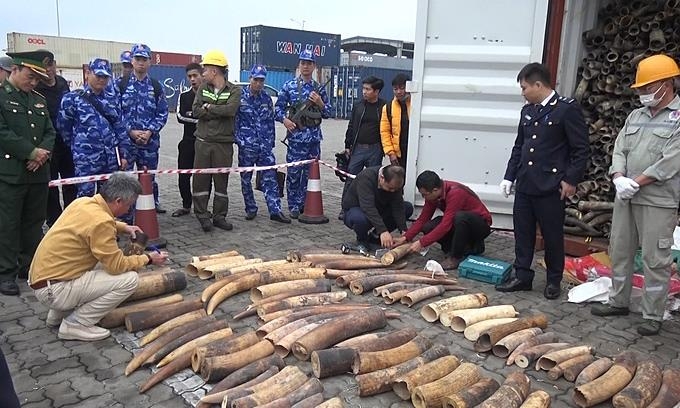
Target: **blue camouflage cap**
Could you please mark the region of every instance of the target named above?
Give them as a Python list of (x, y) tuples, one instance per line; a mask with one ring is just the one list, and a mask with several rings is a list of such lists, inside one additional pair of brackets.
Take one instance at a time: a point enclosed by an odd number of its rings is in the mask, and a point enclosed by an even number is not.
[(120, 55), (120, 62), (123, 63), (132, 63), (132, 55), (130, 51), (126, 50), (127, 51), (123, 51)]
[(131, 50), (132, 57), (136, 57), (138, 56), (147, 58), (151, 58), (151, 50), (147, 45), (143, 44), (134, 44)]
[(266, 78), (267, 72), (266, 68), (262, 65), (256, 64), (251, 68), (250, 75), (253, 78)]
[(93, 73), (98, 76), (106, 76), (111, 77), (112, 75), (111, 67), (108, 60), (100, 58), (96, 58), (90, 62), (89, 66), (89, 70)]
[(303, 60), (308, 61), (315, 62), (315, 57), (312, 51), (307, 49), (306, 49), (299, 53), (299, 60)]

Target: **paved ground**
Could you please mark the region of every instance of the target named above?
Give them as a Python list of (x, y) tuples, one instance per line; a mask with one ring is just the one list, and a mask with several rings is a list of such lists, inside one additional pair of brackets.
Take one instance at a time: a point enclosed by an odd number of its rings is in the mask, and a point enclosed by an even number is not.
[[(24, 407), (189, 407), (205, 390), (199, 378), (185, 371), (167, 383), (157, 385), (145, 394), (139, 394), (137, 388), (149, 377), (149, 370), (141, 369), (126, 378), (123, 373), (138, 335), (116, 330), (113, 338), (94, 343), (57, 340), (55, 331), (45, 327), (46, 312), (24, 284), (21, 297), (0, 297), (0, 345), (8, 360), (16, 388)], [(274, 259), (281, 259), (288, 249), (317, 246), (333, 247), (353, 237), (337, 218), (341, 183), (329, 170), (322, 168), (323, 197), (326, 215), (332, 220), (327, 225), (313, 226), (297, 223), (287, 226), (269, 221), (261, 194), (257, 194), (261, 215), (253, 221), (245, 221), (238, 177), (232, 177), (229, 190), (231, 199), (229, 219), (236, 225), (233, 232), (217, 231), (204, 235), (194, 217), (170, 218), (169, 213), (159, 217), (162, 235), (168, 240), (172, 266), (182, 268), (192, 255), (212, 253), (227, 249), (237, 249), (247, 256)], [(677, 344), (680, 339), (680, 324), (676, 321), (667, 322), (660, 336), (645, 338), (636, 335), (635, 326), (641, 319), (639, 315), (618, 319), (590, 317), (587, 306), (569, 304), (564, 300), (546, 301), (541, 294), (544, 282), (539, 275), (534, 292), (508, 295), (495, 292), (491, 286), (463, 279), (462, 285), (488, 293), (491, 304), (513, 304), (522, 314), (541, 311), (550, 318), (549, 329), (555, 331), (562, 340), (592, 344), (600, 355), (611, 356), (625, 349), (634, 350), (666, 366), (680, 367)], [(436, 342), (447, 345), (453, 354), (480, 365), (488, 375), (500, 380), (512, 370), (504, 367), (504, 361), (495, 357), (475, 353), (470, 342), (439, 325), (427, 324), (416, 311), (397, 305), (393, 309), (402, 313), (402, 318), (389, 322), (393, 328), (413, 326)], [(354, 380), (349, 376), (339, 376), (323, 381), (327, 398), (338, 394), (352, 407), (398, 407), (411, 405), (399, 401), (392, 392), (361, 400), (357, 397)], [(571, 406), (571, 385), (565, 381), (549, 382), (545, 374), (528, 370), (533, 387), (543, 389), (555, 397), (553, 407)], [(324, 123), (326, 139), (323, 146), (323, 160), (332, 161), (334, 152), (341, 150), (346, 122), (330, 120)], [(176, 143), (180, 136), (179, 126), (172, 120), (163, 133), (161, 168), (175, 168)], [(487, 256), (508, 261), (512, 259), (512, 236), (506, 233), (493, 233), (486, 244)], [(229, 316), (247, 304), (246, 295), (240, 294), (221, 306), (219, 313), (227, 318), (235, 331), (257, 326), (254, 317), (234, 322)], [(160, 178), (163, 204), (170, 212), (180, 204), (175, 175)], [(184, 295), (198, 294), (206, 283), (191, 279)], [(285, 153), (281, 144), (277, 143), (277, 155), (280, 163)], [(437, 259), (443, 254), (434, 248), (427, 256)], [(414, 264), (423, 265), (425, 258), (414, 259)], [(310, 373), (309, 362), (300, 366)], [(286, 361), (292, 365), (296, 360), (290, 356)], [(363, 296), (361, 301), (377, 301)]]

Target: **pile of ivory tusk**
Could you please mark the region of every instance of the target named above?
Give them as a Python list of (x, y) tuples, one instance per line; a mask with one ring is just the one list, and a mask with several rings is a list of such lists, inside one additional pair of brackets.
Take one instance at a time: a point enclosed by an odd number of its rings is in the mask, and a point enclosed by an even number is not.
[[(640, 106), (637, 96), (630, 87), (634, 80), (638, 62), (647, 56), (662, 53), (678, 59), (680, 52), (678, 45), (680, 41), (680, 1), (674, 0), (636, 1), (630, 0), (603, 2), (594, 28), (582, 34), (585, 55), (579, 68), (578, 84), (573, 95), (583, 108), (585, 118), (589, 126), (589, 136), (591, 155), (583, 182), (578, 185), (576, 194), (569, 198), (574, 210), (580, 201), (613, 201), (615, 192), (608, 173), (615, 141), (630, 112)], [(594, 229), (608, 237), (612, 224), (604, 216), (598, 219), (599, 225), (586, 221), (586, 231), (572, 219), (566, 218), (567, 230), (572, 230), (581, 235), (602, 236), (590, 234), (587, 230)]]
[[(593, 237), (600, 237), (608, 235), (613, 212), (613, 202), (579, 201), (576, 208), (565, 208), (566, 214), (564, 232), (573, 235)], [(595, 182), (587, 181), (578, 186)]]

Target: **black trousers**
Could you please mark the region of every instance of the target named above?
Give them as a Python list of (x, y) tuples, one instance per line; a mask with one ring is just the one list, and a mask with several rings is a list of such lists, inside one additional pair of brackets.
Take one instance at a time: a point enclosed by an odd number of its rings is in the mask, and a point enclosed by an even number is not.
[[(195, 151), (194, 144), (194, 140), (182, 139), (178, 145), (178, 169), (193, 169)], [(191, 174), (179, 174), (178, 186), (182, 200), (182, 206), (187, 209), (191, 208), (192, 203), (191, 182)]]
[[(51, 180), (62, 178), (70, 178), (75, 176), (75, 172), (71, 149), (60, 138), (56, 138), (55, 143), (50, 162), (50, 168)], [(47, 207), (46, 221), (49, 226), (52, 226), (62, 212), (62, 208), (59, 191), (59, 187), (53, 187), (49, 189)], [(63, 208), (65, 208), (77, 197), (77, 190), (76, 185), (64, 185), (60, 187), (63, 199)]]
[(564, 201), (560, 199), (560, 192), (537, 196), (517, 192), (515, 196), (513, 211), (514, 232), (515, 240), (515, 258), (514, 267), (517, 279), (527, 282), (531, 282), (535, 274), (531, 267), (533, 261), (536, 238), (536, 224), (538, 223), (542, 234), (545, 246), (545, 259), (547, 270), (547, 283), (560, 284), (564, 267), (564, 232), (563, 228), (565, 216)]
[(20, 406), (18, 398), (14, 388), (13, 383), (5, 357), (1, 349), (0, 350), (0, 406), (4, 408), (19, 408)]
[[(482, 217), (475, 213), (464, 211), (456, 213), (454, 220), (453, 228), (438, 241), (444, 252), (457, 259), (461, 259), (468, 255), (476, 255), (484, 252), (484, 239), (490, 235), (491, 231), (490, 227)], [(443, 216), (438, 216), (424, 224), (422, 231), (425, 235), (430, 232), (441, 223)]]

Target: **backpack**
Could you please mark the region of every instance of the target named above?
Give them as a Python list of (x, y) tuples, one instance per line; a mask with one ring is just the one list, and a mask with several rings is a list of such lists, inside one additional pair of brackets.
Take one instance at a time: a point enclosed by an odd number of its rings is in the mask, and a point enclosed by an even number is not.
[[(162, 95), (162, 91), (160, 82), (153, 78), (149, 77), (151, 81), (154, 93), (155, 99), (156, 104), (158, 104), (160, 96)], [(125, 92), (129, 82), (129, 75), (122, 76), (118, 87), (121, 95)]]

